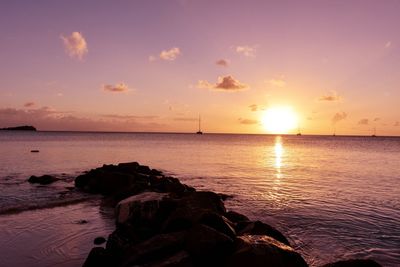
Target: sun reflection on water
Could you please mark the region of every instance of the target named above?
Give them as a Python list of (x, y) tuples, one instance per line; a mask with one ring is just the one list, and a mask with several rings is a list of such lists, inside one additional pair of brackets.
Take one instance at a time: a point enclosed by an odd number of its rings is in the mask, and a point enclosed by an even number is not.
[(284, 152), (284, 149), (282, 143), (282, 138), (279, 136), (278, 135), (275, 139), (274, 151), (275, 153), (275, 164), (276, 174), (276, 178), (280, 179), (282, 176), (281, 168), (283, 165), (282, 161), (282, 157)]

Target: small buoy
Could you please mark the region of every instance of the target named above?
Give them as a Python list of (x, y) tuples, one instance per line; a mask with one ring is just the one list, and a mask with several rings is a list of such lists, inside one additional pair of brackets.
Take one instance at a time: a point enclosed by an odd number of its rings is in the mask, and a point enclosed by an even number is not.
[(39, 150), (31, 150), (31, 153), (39, 153)]

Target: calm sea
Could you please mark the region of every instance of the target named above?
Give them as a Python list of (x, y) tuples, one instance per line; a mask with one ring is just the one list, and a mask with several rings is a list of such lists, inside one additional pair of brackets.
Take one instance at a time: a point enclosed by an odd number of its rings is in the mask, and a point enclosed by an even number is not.
[[(51, 218), (56, 221), (71, 216), (69, 223), (83, 215), (72, 208), (69, 214), (60, 207), (49, 209), (44, 213), (36, 208), (57, 205), (87, 198), (83, 195), (68, 194), (66, 187), (71, 186), (74, 177), (82, 171), (105, 164), (136, 161), (164, 171), (199, 189), (212, 190), (234, 196), (225, 203), (229, 209), (234, 209), (254, 219), (258, 219), (272, 224), (286, 235), (312, 266), (336, 260), (357, 257), (374, 259), (385, 266), (400, 266), (400, 138), (368, 137), (287, 136), (206, 134), (104, 133), (37, 132), (0, 132), (0, 223), (8, 229), (0, 234), (0, 247), (4, 256), (9, 252), (20, 260), (14, 260), (14, 266), (21, 264), (21, 257), (27, 257), (23, 263), (35, 266), (36, 259), (30, 254), (57, 249), (62, 251), (60, 255), (69, 258), (71, 242), (75, 244), (71, 250), (76, 249), (82, 240), (81, 236), (90, 235), (88, 230), (69, 236), (68, 223), (62, 233), (64, 246), (54, 244), (51, 235), (60, 235), (59, 230), (43, 230), (42, 214), (52, 214)], [(54, 174), (63, 179), (50, 186), (36, 186), (25, 182), (30, 175)], [(15, 251), (24, 250), (23, 238), (29, 242), (29, 234), (34, 235), (37, 245), (21, 254)], [(102, 212), (90, 206), (85, 209), (95, 217)], [(102, 231), (112, 231), (112, 225), (101, 226)], [(42, 261), (40, 266), (51, 265), (51, 262)], [(41, 153), (29, 153), (33, 149), (38, 149)], [(97, 226), (91, 226), (90, 231), (97, 231)], [(82, 258), (87, 252), (75, 254)], [(9, 258), (0, 262), (13, 263)], [(25, 209), (30, 211), (8, 214)], [(64, 266), (72, 266), (68, 262), (64, 261)]]

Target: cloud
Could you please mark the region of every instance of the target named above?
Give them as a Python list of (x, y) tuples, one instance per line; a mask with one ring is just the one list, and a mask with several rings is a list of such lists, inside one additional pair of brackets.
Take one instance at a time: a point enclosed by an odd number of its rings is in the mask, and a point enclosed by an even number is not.
[(65, 36), (61, 35), (60, 39), (61, 38), (64, 44), (65, 49), (71, 58), (72, 57), (82, 60), (84, 56), (88, 53), (88, 48), (86, 40), (80, 32), (71, 32), (73, 33), (69, 36)]
[(360, 125), (368, 125), (369, 123), (369, 119), (365, 118), (363, 119), (362, 119), (357, 123)]
[(240, 124), (251, 125), (260, 123), (259, 122), (258, 120), (248, 119), (239, 118), (238, 120)]
[(228, 62), (228, 61), (224, 59), (221, 59), (216, 61), (216, 65), (223, 66), (223, 67), (227, 67), (229, 63)]
[(230, 75), (226, 75), (228, 76), (222, 76), (218, 77), (218, 79), (217, 83), (213, 84), (209, 83), (208, 81), (202, 80), (198, 81), (198, 88), (204, 88), (213, 90), (230, 91), (232, 92), (237, 91), (243, 90), (248, 88), (248, 85), (242, 83)]
[(390, 48), (392, 46), (392, 42), (391, 41), (388, 41), (387, 43), (386, 41), (385, 48)]
[(24, 105), (24, 107), (29, 108), (34, 107), (36, 105), (35, 102), (26, 102)]
[(275, 87), (281, 87), (281, 88), (286, 86), (286, 81), (282, 79), (272, 79), (268, 81), (269, 84)]
[(347, 117), (347, 113), (343, 112), (339, 112), (335, 114), (332, 119), (332, 123), (335, 124), (342, 120), (346, 119)]
[(256, 52), (256, 48), (254, 47), (249, 46), (245, 45), (246, 46), (236, 46), (235, 51), (238, 53), (243, 55), (247, 57), (255, 57)]
[(160, 59), (168, 61), (174, 61), (181, 53), (180, 49), (177, 47), (175, 47), (168, 50), (165, 50), (161, 51), (160, 56), (159, 54)]
[(317, 99), (320, 101), (335, 102), (341, 100), (341, 98), (335, 91), (331, 91), (330, 94), (327, 94), (320, 97)]
[(400, 125), (400, 121), (396, 121), (394, 125), (394, 126), (399, 127)]
[(131, 115), (112, 114), (111, 114), (102, 114), (101, 117), (114, 119), (125, 120), (137, 120), (135, 119), (144, 120), (150, 120), (155, 119), (160, 117), (156, 116), (150, 115), (145, 116)]
[(248, 106), (252, 112), (255, 112), (261, 110), (265, 110), (265, 106), (263, 105), (251, 104), (253, 105), (250, 105)]
[(152, 55), (151, 54), (148, 58), (149, 61), (152, 62), (156, 61), (158, 59), (154, 56)]
[(121, 82), (114, 85), (107, 84), (103, 85), (102, 89), (105, 91), (118, 93), (122, 92), (126, 92), (130, 90), (126, 84)]
[(375, 117), (373, 121), (376, 122), (381, 120), (381, 118), (377, 117), (376, 118)]

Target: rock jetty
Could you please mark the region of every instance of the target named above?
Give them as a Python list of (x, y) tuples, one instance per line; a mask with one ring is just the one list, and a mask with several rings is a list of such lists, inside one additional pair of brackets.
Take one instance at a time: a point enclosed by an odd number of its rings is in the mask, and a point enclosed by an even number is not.
[[(133, 162), (114, 165), (107, 165), (87, 172), (75, 178), (75, 186), (86, 192), (105, 195), (108, 204), (115, 207), (116, 230), (108, 236), (105, 247), (96, 246), (92, 249), (83, 265), (85, 267), (106, 267), (110, 266), (121, 267), (181, 267), (204, 266), (223, 266), (230, 267), (251, 266), (298, 267), (309, 266), (299, 253), (294, 250), (288, 240), (283, 234), (273, 227), (260, 221), (251, 221), (245, 216), (234, 211), (227, 211), (222, 200), (223, 195), (208, 191), (198, 191), (191, 187), (181, 183), (178, 179), (165, 175), (160, 171)], [(333, 263), (325, 266), (381, 266), (373, 261), (354, 260), (354, 261)]]
[(24, 126), (10, 127), (4, 128), (0, 128), (0, 130), (17, 131), (37, 131), (37, 129), (35, 127), (26, 125)]

